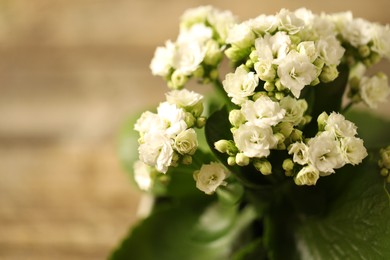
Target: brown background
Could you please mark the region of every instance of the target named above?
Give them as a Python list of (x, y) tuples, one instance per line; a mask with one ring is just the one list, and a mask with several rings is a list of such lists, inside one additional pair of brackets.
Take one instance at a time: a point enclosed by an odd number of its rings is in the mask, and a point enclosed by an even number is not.
[[(117, 158), (116, 147), (116, 136), (123, 121), (134, 112), (156, 104), (163, 99), (163, 94), (167, 89), (162, 80), (151, 75), (148, 66), (156, 46), (161, 45), (168, 39), (174, 39), (178, 31), (178, 19), (185, 9), (204, 4), (212, 4), (222, 9), (229, 9), (243, 20), (262, 13), (273, 14), (283, 7), (293, 9), (304, 6), (316, 12), (324, 11), (328, 12), (352, 10), (356, 16), (383, 23), (389, 23), (390, 0), (355, 1), (292, 1), (187, 1), (169, 0), (165, 1), (85, 0), (56, 1), (52, 0), (0, 0), (0, 259), (104, 259), (126, 233), (130, 225), (136, 220), (135, 214), (140, 194), (130, 183)], [(388, 106), (382, 106), (379, 112), (386, 115)], [(381, 65), (389, 72), (387, 64)]]

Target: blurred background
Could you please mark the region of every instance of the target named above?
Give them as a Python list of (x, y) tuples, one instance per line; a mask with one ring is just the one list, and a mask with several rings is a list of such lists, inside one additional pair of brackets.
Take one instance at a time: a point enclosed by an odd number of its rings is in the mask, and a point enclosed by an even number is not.
[[(177, 38), (179, 17), (185, 9), (201, 5), (211, 4), (221, 9), (229, 9), (242, 20), (256, 16), (261, 13), (273, 14), (282, 8), (295, 9), (304, 6), (316, 12), (334, 12), (352, 10), (355, 16), (382, 23), (389, 23), (390, 0), (359, 1), (351, 0), (306, 1), (300, 0), (280, 1), (243, 1), (115, 0), (69, 0), (65, 1), (45, 0), (0, 0), (0, 259), (106, 259), (113, 247), (127, 234), (129, 227), (136, 222), (136, 211), (141, 193), (130, 182), (118, 159), (116, 143), (118, 133), (124, 121), (134, 113), (156, 105), (164, 99), (164, 93), (167, 89), (163, 81), (151, 75), (149, 65), (155, 48), (168, 40)], [(389, 106), (382, 106), (379, 113), (387, 114)], [(381, 65), (388, 73), (390, 65), (386, 63)]]

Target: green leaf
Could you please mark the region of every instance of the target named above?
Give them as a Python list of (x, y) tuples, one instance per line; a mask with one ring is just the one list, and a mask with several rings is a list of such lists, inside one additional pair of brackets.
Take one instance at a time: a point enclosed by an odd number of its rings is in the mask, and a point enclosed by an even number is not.
[(162, 260), (183, 259), (189, 260), (208, 259), (227, 259), (231, 253), (232, 247), (242, 230), (246, 229), (256, 216), (252, 208), (246, 208), (239, 213), (236, 207), (224, 207), (215, 203), (209, 204), (210, 200), (202, 200), (204, 201), (179, 203), (169, 205), (161, 206), (150, 216), (133, 229), (128, 238), (125, 239), (120, 247), (113, 252), (110, 259), (114, 260), (127, 259), (134, 259), (151, 260), (158, 259)]
[(368, 163), (361, 167), (356, 167), (353, 171), (340, 173), (336, 174), (348, 174), (350, 178), (350, 185), (346, 186), (344, 191), (334, 202), (329, 205), (328, 214), (321, 216), (307, 216), (301, 219), (301, 223), (295, 227), (295, 235), (297, 249), (302, 259), (390, 259), (390, 208), (389, 199), (384, 189), (384, 181), (374, 163)]

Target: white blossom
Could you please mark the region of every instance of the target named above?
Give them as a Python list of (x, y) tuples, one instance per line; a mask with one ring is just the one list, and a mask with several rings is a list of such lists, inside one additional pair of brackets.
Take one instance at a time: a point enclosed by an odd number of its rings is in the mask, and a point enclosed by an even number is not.
[(293, 161), (301, 165), (305, 165), (308, 164), (309, 160), (309, 156), (308, 151), (309, 153), (309, 148), (305, 143), (301, 142), (294, 142), (289, 148), (288, 154), (293, 154)]
[(304, 26), (304, 21), (296, 16), (296, 14), (286, 9), (282, 9), (277, 15), (279, 19), (279, 29), (284, 30), (285, 30), (291, 34), (295, 34), (299, 32)]
[(335, 36), (331, 35), (333, 36), (327, 36), (323, 37), (316, 43), (316, 47), (318, 51), (319, 55), (324, 62), (325, 64), (332, 65), (337, 65), (341, 62), (341, 58), (342, 58), (345, 52), (345, 50)]
[(193, 155), (195, 152), (198, 146), (197, 134), (193, 128), (190, 128), (178, 134), (174, 142), (174, 147), (179, 153), (184, 155), (185, 154)]
[(285, 114), (285, 110), (281, 108), (278, 102), (272, 101), (269, 97), (265, 96), (261, 96), (255, 101), (248, 100), (243, 104), (241, 109), (242, 113), (248, 122), (250, 124), (262, 127), (263, 126), (274, 126), (280, 122), (283, 118)]
[(203, 60), (205, 56), (206, 50), (200, 42), (194, 41), (185, 41), (176, 43), (176, 48), (173, 56), (172, 63), (172, 67), (180, 73), (184, 75), (191, 75), (194, 71), (198, 69)]
[(295, 183), (298, 185), (315, 185), (320, 176), (319, 173), (318, 169), (317, 169), (311, 165), (306, 165), (308, 166), (303, 167), (294, 178)]
[(264, 59), (262, 59), (260, 60), (254, 64), (254, 68), (259, 78), (264, 81), (272, 81), (274, 80), (276, 75), (276, 71), (272, 61), (270, 60)]
[(279, 20), (276, 16), (272, 15), (261, 15), (257, 17), (248, 21), (253, 31), (259, 35), (263, 35), (265, 33), (273, 33), (277, 28), (279, 24)]
[(270, 60), (276, 64), (285, 57), (290, 49), (291, 43), (291, 38), (285, 33), (287, 32), (279, 31), (272, 36), (268, 34), (264, 35), (264, 37), (260, 37), (255, 40), (255, 47), (259, 60)]
[(203, 96), (193, 91), (191, 91), (187, 89), (184, 89), (180, 90), (174, 90), (169, 92), (165, 94), (166, 98), (169, 103), (177, 105), (179, 107), (185, 108), (194, 106), (201, 102), (203, 100)]
[(379, 24), (374, 24), (372, 28), (372, 37), (373, 43), (372, 50), (376, 52), (380, 55), (390, 59), (390, 43), (389, 45), (390, 39), (390, 26), (388, 25), (384, 26)]
[(150, 131), (156, 131), (165, 129), (165, 125), (161, 119), (158, 115), (149, 111), (145, 111), (147, 112), (142, 113), (141, 117), (137, 120), (134, 126), (134, 129), (142, 134), (143, 134)]
[(249, 23), (245, 22), (243, 23), (237, 24), (232, 27), (229, 31), (227, 36), (226, 43), (232, 44), (240, 48), (246, 48), (252, 45), (252, 44), (255, 39), (255, 35), (250, 26)]
[(301, 90), (307, 85), (309, 85), (317, 76), (316, 67), (312, 64), (307, 56), (299, 53), (295, 51), (291, 51), (285, 58), (280, 61), (278, 68), (277, 73), (283, 86), (289, 89), (296, 98), (299, 98)]
[(317, 168), (320, 172), (320, 176), (325, 176), (334, 173), (334, 169), (337, 169), (344, 166), (345, 162), (342, 157), (340, 152), (339, 143), (335, 138), (333, 134), (325, 131), (313, 138), (308, 142), (309, 149), (308, 151), (310, 164)]
[(145, 134), (143, 141), (138, 148), (139, 152), (139, 156), (140, 160), (147, 164), (156, 168), (159, 172), (163, 173), (167, 172), (168, 168), (171, 164), (173, 156), (173, 149), (171, 145), (171, 139), (161, 131), (154, 132), (149, 132)]
[(281, 99), (279, 103), (281, 108), (285, 110), (285, 115), (283, 119), (284, 122), (288, 122), (293, 124), (294, 125), (299, 125), (304, 119), (304, 114), (306, 111), (308, 107), (308, 105), (305, 99), (300, 99), (298, 100), (290, 96), (287, 96), (282, 99)]
[(345, 117), (341, 114), (334, 112), (332, 112), (328, 117), (325, 123), (325, 130), (330, 132), (336, 137), (352, 137), (356, 135), (357, 133), (357, 128), (355, 124), (350, 121), (345, 119)]
[(150, 67), (151, 70), (153, 75), (156, 75), (164, 77), (168, 75), (172, 66), (173, 59), (175, 51), (175, 45), (171, 41), (167, 41), (165, 47), (158, 47), (155, 51), (154, 56), (151, 62)]
[(270, 154), (270, 149), (275, 148), (277, 141), (273, 134), (272, 128), (269, 126), (265, 126), (261, 127), (254, 125), (242, 124), (237, 130), (233, 132), (234, 141), (238, 149), (246, 156), (251, 158), (255, 157), (259, 158), (266, 157)]
[(308, 57), (310, 62), (314, 62), (315, 60), (318, 56), (318, 52), (314, 42), (312, 41), (303, 41), (298, 44), (297, 49), (299, 53)]
[(228, 184), (225, 180), (229, 175), (229, 173), (222, 164), (214, 162), (209, 163), (211, 164), (203, 164), (199, 171), (194, 172), (194, 178), (196, 182), (196, 187), (207, 194), (213, 194), (219, 186)]
[(134, 175), (134, 179), (137, 185), (141, 190), (148, 191), (150, 190), (153, 184), (153, 179), (151, 175), (152, 173), (152, 169), (150, 166), (139, 160), (134, 163), (133, 167)]
[(342, 154), (346, 163), (354, 165), (360, 164), (364, 158), (368, 155), (367, 152), (366, 148), (364, 147), (363, 140), (359, 138), (355, 137), (345, 137), (340, 140)]
[(252, 72), (248, 72), (242, 65), (236, 69), (234, 73), (230, 73), (226, 75), (225, 79), (222, 83), (225, 91), (227, 92), (228, 96), (232, 98), (232, 102), (239, 105), (246, 101), (248, 97), (253, 95), (256, 88), (259, 82), (259, 78)]
[(361, 97), (366, 104), (371, 108), (376, 109), (380, 103), (385, 102), (390, 93), (390, 89), (388, 83), (388, 77), (384, 74), (380, 73), (371, 77), (362, 77), (360, 84), (359, 92)]
[(185, 117), (186, 115), (183, 109), (180, 108), (173, 104), (171, 104), (167, 102), (162, 102), (157, 109), (157, 112), (162, 121), (164, 122), (166, 130), (165, 130), (167, 135), (170, 136), (174, 136), (185, 130), (187, 128), (187, 124), (185, 122)]
[(214, 9), (214, 11), (210, 13), (208, 17), (208, 21), (215, 29), (218, 34), (219, 37), (221, 42), (225, 42), (229, 31), (234, 25), (236, 23), (237, 19), (230, 11), (221, 11)]

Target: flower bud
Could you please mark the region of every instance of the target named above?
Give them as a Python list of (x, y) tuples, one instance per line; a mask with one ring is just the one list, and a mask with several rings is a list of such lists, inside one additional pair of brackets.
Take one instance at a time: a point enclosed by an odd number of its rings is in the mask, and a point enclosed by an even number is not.
[(280, 133), (286, 138), (290, 136), (293, 130), (293, 125), (291, 123), (287, 122), (280, 122), (275, 128), (276, 131)]
[(284, 96), (285, 96), (283, 92), (275, 92), (275, 95), (274, 95), (277, 100), (282, 100), (280, 99), (284, 98)]
[(281, 79), (277, 79), (275, 82), (275, 85), (278, 91), (283, 91), (285, 88), (282, 84), (280, 80)]
[(289, 171), (289, 172), (293, 170), (294, 166), (294, 162), (289, 158), (288, 158), (284, 160), (282, 166), (282, 167), (285, 171)]
[(176, 70), (172, 73), (170, 81), (172, 89), (181, 89), (185, 84), (188, 80), (188, 77), (185, 75)]
[(294, 182), (298, 185), (315, 185), (317, 181), (319, 178), (319, 171), (314, 167), (310, 165), (303, 167), (294, 178)]
[(197, 78), (203, 78), (205, 73), (205, 71), (203, 67), (201, 66), (200, 66), (193, 72), (193, 76)]
[(328, 119), (328, 114), (326, 112), (322, 112), (318, 117), (317, 119), (318, 127), (319, 131), (323, 131), (326, 125), (326, 123)]
[(234, 141), (226, 140), (220, 140), (214, 143), (214, 148), (221, 153), (226, 153), (231, 156), (235, 155), (238, 151), (236, 147), (233, 142)]
[(228, 165), (232, 166), (236, 165), (236, 161), (235, 156), (229, 156), (227, 161)]
[(339, 73), (337, 69), (336, 65), (325, 65), (323, 68), (321, 73), (319, 77), (321, 81), (322, 82), (327, 83), (332, 81), (337, 78)]
[(192, 156), (188, 155), (184, 155), (182, 159), (182, 164), (187, 165), (193, 164), (192, 163)]
[(206, 64), (215, 66), (216, 65), (219, 63), (223, 56), (218, 43), (217, 42), (213, 40), (209, 40), (206, 44), (206, 54), (204, 60), (204, 61)]
[(302, 136), (303, 134), (301, 130), (297, 129), (293, 129), (292, 133), (291, 133), (290, 137), (293, 143), (294, 142), (302, 140)]
[(202, 102), (199, 102), (193, 106), (190, 112), (196, 117), (198, 117), (202, 114), (204, 109), (203, 104)]
[(250, 160), (249, 158), (242, 153), (237, 153), (236, 156), (236, 164), (240, 166), (245, 166), (249, 164)]
[(191, 113), (187, 112), (186, 111), (184, 120), (188, 128), (191, 128), (193, 125), (194, 127), (194, 125), (196, 121), (195, 117), (191, 114)]
[(204, 117), (198, 117), (196, 120), (195, 126), (198, 128), (203, 128), (205, 126), (206, 122), (206, 118)]
[(270, 162), (268, 160), (264, 159), (255, 159), (253, 163), (254, 167), (264, 175), (268, 175), (272, 174), (272, 166)]
[(190, 128), (186, 130), (177, 135), (174, 142), (174, 146), (177, 151), (181, 154), (185, 155), (186, 154), (193, 155), (197, 149), (198, 145), (197, 135), (194, 129)]
[(257, 62), (254, 64), (254, 68), (259, 78), (264, 81), (273, 81), (276, 75), (276, 70), (272, 63), (272, 61), (264, 60), (260, 60), (262, 61)]
[(268, 96), (268, 93), (263, 91), (262, 91), (255, 93), (252, 98), (255, 102), (258, 98), (259, 98), (263, 96)]
[(361, 45), (363, 46), (359, 46), (358, 49), (359, 55), (364, 58), (368, 57), (370, 54), (370, 48), (366, 45)]
[(390, 169), (390, 145), (385, 148), (380, 149), (380, 160), (378, 161), (378, 165), (382, 168)]
[(232, 125), (236, 127), (238, 127), (245, 122), (245, 118), (241, 111), (242, 110), (235, 109), (231, 111), (230, 110), (229, 116), (229, 120)]
[(266, 81), (264, 84), (264, 89), (269, 92), (271, 92), (275, 90), (275, 86), (274, 83), (270, 82), (271, 81)]

